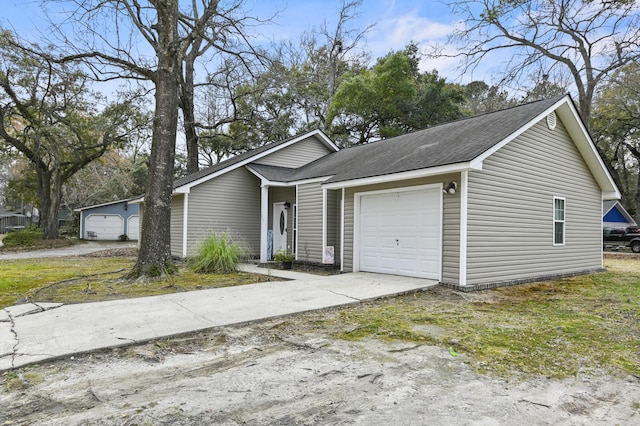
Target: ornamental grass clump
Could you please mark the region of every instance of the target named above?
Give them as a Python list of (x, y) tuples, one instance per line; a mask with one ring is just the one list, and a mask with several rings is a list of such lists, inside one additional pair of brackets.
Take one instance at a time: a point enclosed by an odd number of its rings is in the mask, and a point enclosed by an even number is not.
[(243, 243), (235, 240), (226, 232), (220, 234), (213, 232), (201, 242), (195, 255), (189, 261), (189, 266), (194, 272), (211, 273), (228, 273), (237, 272), (239, 263), (248, 258), (248, 251)]

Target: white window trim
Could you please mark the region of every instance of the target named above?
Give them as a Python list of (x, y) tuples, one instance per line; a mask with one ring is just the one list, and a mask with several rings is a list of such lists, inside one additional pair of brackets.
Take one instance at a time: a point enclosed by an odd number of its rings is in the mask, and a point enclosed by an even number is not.
[[(552, 225), (552, 236), (553, 246), (559, 246), (557, 247), (565, 246), (566, 242), (566, 221), (567, 217), (566, 202), (566, 198), (554, 196), (553, 198), (552, 213), (553, 218)], [(556, 200), (562, 200), (563, 203), (564, 219), (560, 220), (556, 219)], [(563, 229), (562, 238), (563, 236), (562, 243), (557, 243), (555, 239), (555, 233), (556, 223), (562, 223)]]

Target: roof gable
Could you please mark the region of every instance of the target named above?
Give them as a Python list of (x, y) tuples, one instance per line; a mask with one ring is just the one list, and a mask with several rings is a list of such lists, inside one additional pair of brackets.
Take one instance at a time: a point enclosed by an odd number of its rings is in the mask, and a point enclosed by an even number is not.
[(78, 212), (97, 208), (114, 205), (121, 204), (129, 203), (137, 198), (135, 197), (132, 198), (103, 203), (74, 209), (75, 212)]
[(635, 221), (618, 200), (613, 200), (603, 201), (603, 222), (612, 222), (625, 223), (631, 226), (637, 226), (637, 223)]
[(339, 148), (320, 130), (314, 130), (304, 134), (295, 136), (281, 141), (273, 142), (243, 153), (234, 156), (215, 165), (184, 177), (175, 181), (173, 187), (175, 192), (189, 192), (190, 188), (195, 186), (235, 169), (252, 163), (262, 158), (302, 141), (315, 137), (329, 149), (336, 152)]

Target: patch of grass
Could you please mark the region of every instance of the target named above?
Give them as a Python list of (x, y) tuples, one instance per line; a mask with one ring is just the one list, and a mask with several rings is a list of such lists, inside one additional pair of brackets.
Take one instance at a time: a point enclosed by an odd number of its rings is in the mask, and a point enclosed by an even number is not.
[[(607, 260), (608, 272), (560, 280), (497, 289), (468, 294), (461, 294), (441, 288), (341, 312), (341, 320), (349, 324), (348, 331), (340, 332), (339, 337), (346, 339), (376, 338), (417, 342), (431, 339), (446, 348), (450, 347), (461, 355), (465, 355), (477, 371), (506, 377), (516, 375), (523, 377), (537, 375), (558, 378), (572, 376), (578, 373), (600, 370), (640, 374), (640, 263), (634, 259)], [(433, 326), (444, 333), (430, 334), (428, 326)]]
[(87, 258), (75, 257), (73, 258), (63, 258), (7, 260), (0, 263), (0, 308), (15, 304), (19, 300), (28, 299), (32, 301), (37, 292), (44, 288), (66, 280), (99, 275), (102, 280), (112, 279), (118, 277), (122, 271), (132, 267), (133, 259), (120, 257), (108, 258)]
[(25, 389), (43, 382), (44, 380), (43, 375), (35, 371), (31, 371), (27, 370), (23, 372), (17, 371), (12, 371), (8, 372), (4, 380), (3, 385), (5, 391), (9, 392), (21, 390)]
[(134, 266), (135, 259), (128, 257), (99, 257), (93, 258), (75, 257), (73, 258), (59, 258), (16, 260), (3, 261), (0, 265), (0, 308), (14, 305), (17, 301), (26, 299), (31, 302), (52, 302), (68, 304), (149, 296), (210, 288), (224, 287), (256, 283), (274, 279), (263, 275), (246, 273), (212, 274), (195, 273), (186, 268), (179, 268), (178, 272), (164, 279), (139, 281), (123, 279), (124, 275)]

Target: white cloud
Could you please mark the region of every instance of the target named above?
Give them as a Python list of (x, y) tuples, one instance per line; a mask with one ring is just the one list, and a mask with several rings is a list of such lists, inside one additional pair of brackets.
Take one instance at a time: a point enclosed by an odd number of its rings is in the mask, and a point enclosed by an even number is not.
[[(435, 46), (445, 49), (442, 51), (449, 56), (455, 54), (453, 46), (447, 44), (447, 39), (459, 23), (455, 22), (448, 23), (438, 22), (419, 15), (415, 12), (410, 12), (402, 15), (387, 17), (378, 22), (371, 33), (367, 37), (367, 44), (373, 58), (379, 58), (392, 51), (401, 50), (412, 41), (418, 44), (423, 54), (430, 53)], [(459, 59), (450, 57), (434, 58), (429, 58), (425, 55), (420, 65), (421, 71), (430, 71), (435, 69), (449, 80), (456, 80), (457, 74), (456, 69), (459, 63)]]

